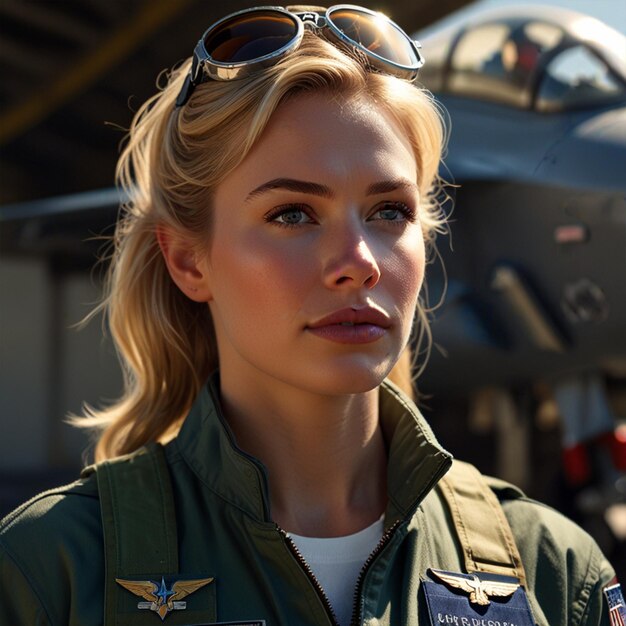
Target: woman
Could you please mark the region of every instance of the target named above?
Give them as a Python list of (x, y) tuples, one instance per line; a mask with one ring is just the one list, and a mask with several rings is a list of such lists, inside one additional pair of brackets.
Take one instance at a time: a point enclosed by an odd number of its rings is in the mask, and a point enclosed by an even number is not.
[(126, 372), (126, 393), (117, 404), (90, 417), (87, 423), (102, 430), (95, 456), (101, 463), (73, 485), (39, 496), (7, 518), (2, 527), (0, 622), (10, 624), (101, 624), (148, 624), (167, 619), (169, 624), (527, 624), (609, 624), (602, 592), (614, 575), (592, 540), (567, 520), (529, 500), (512, 487), (492, 480), (487, 487), (469, 468), (443, 481), (451, 463), (408, 397), (384, 379), (409, 380), (407, 352), (414, 320), (418, 335), (427, 330), (419, 294), (428, 252), (444, 220), (434, 198), (444, 130), (430, 95), (411, 84), (422, 62), (417, 49), (397, 27), (362, 8), (342, 7), (328, 12), (263, 9), (246, 11), (210, 27), (188, 63), (138, 112), (118, 168), (119, 179), (133, 197), (118, 225), (105, 305)]

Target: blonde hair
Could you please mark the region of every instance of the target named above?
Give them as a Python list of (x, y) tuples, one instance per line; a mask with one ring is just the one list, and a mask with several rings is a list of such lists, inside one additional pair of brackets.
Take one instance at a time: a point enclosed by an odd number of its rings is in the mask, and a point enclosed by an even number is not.
[[(218, 366), (214, 332), (208, 306), (188, 299), (170, 278), (156, 238), (156, 227), (166, 225), (205, 245), (210, 228), (212, 196), (216, 187), (247, 156), (278, 106), (287, 99), (303, 92), (324, 90), (345, 97), (360, 95), (369, 97), (394, 118), (411, 142), (417, 161), (419, 188), (423, 202), (420, 212), (427, 248), (432, 250), (436, 232), (441, 230), (445, 220), (434, 195), (438, 187), (437, 171), (444, 139), (444, 125), (430, 94), (401, 79), (368, 71), (362, 60), (344, 52), (315, 35), (307, 33), (299, 49), (274, 66), (245, 79), (202, 84), (183, 107), (175, 108), (175, 100), (189, 69), (190, 61), (171, 73), (167, 85), (144, 104), (133, 119), (127, 143), (117, 164), (117, 180), (131, 198), (122, 208), (115, 233), (104, 298), (95, 312), (105, 311), (124, 372), (125, 392), (117, 402), (99, 411), (86, 407), (86, 417), (72, 420), (80, 425), (95, 428), (101, 433), (94, 453), (97, 461), (133, 451), (148, 442), (168, 439), (178, 430), (207, 376)], [(411, 391), (410, 360), (407, 351), (391, 377)], [(419, 304), (416, 325), (421, 336), (428, 333), (425, 306)]]

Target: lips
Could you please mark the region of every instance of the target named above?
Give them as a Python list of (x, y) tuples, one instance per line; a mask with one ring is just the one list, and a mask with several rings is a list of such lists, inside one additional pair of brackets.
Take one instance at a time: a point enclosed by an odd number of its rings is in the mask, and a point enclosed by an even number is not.
[(370, 307), (366, 307), (359, 309), (348, 308), (337, 311), (314, 322), (308, 325), (308, 328), (318, 328), (331, 325), (356, 325), (367, 324), (379, 326), (383, 328), (389, 328), (391, 324), (389, 317), (380, 310)]
[(315, 335), (334, 342), (350, 344), (370, 343), (379, 339), (384, 336), (391, 325), (390, 319), (383, 311), (369, 307), (359, 309), (346, 308), (319, 319), (307, 326), (307, 330)]

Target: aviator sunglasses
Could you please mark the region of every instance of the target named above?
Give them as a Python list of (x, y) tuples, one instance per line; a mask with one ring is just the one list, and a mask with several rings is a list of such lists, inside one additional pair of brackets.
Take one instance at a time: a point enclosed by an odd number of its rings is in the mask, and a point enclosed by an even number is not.
[(420, 44), (409, 37), (398, 25), (382, 14), (355, 5), (337, 5), (326, 9), (319, 7), (301, 7), (287, 8), (266, 6), (243, 10), (229, 15), (209, 27), (195, 47), (191, 67), (176, 101), (176, 107), (183, 106), (188, 100), (196, 86), (210, 80), (229, 80), (246, 77), (261, 69), (275, 64), (282, 58), (297, 49), (302, 40), (305, 28), (321, 32), (328, 40), (357, 50), (364, 54), (370, 66), (385, 73), (411, 80), (415, 79), (424, 62), (419, 50)]

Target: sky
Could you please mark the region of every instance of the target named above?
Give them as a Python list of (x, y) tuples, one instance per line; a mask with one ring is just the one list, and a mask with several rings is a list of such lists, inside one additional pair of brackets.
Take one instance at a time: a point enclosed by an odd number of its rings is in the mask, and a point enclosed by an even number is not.
[[(444, 25), (472, 16), (477, 10), (486, 7), (494, 7), (516, 5), (531, 5), (536, 4), (558, 6), (590, 15), (599, 19), (626, 35), (626, 0), (526, 0), (522, 3), (518, 0), (477, 0), (477, 1), (445, 18), (437, 23), (437, 28)], [(421, 37), (428, 35), (432, 28), (427, 28), (419, 32)]]

